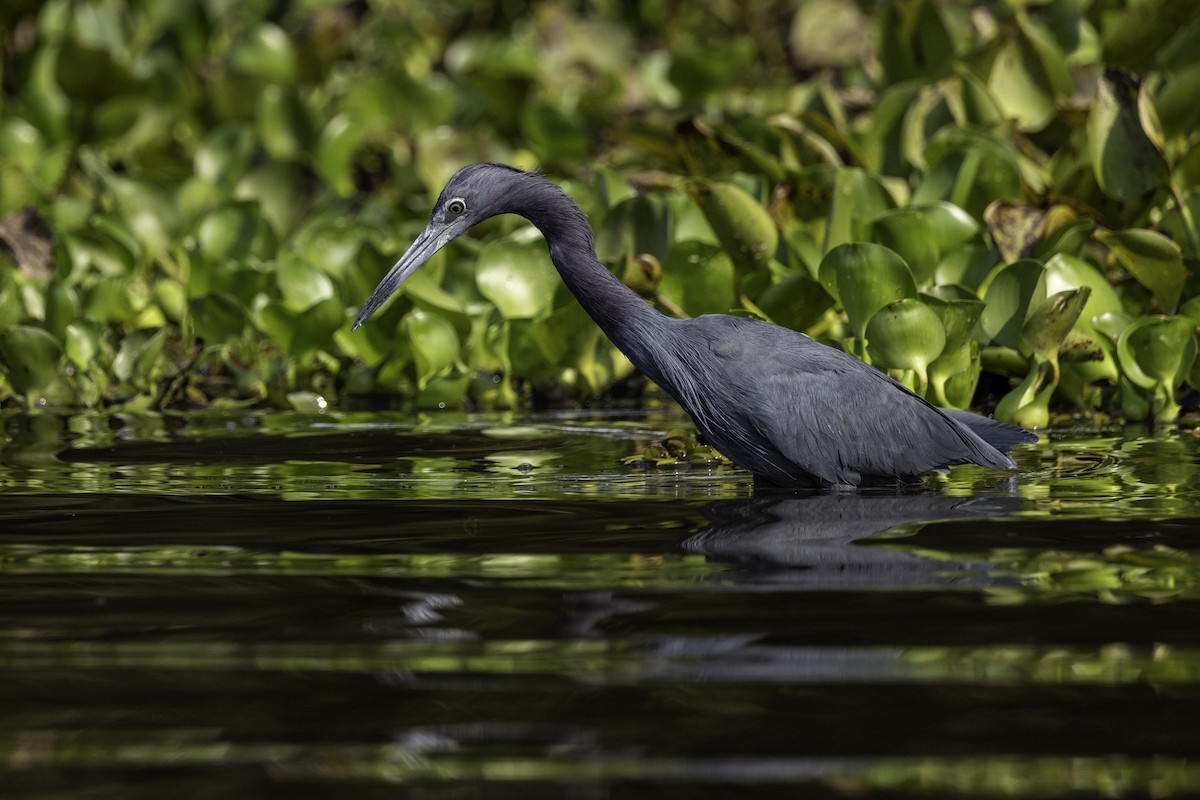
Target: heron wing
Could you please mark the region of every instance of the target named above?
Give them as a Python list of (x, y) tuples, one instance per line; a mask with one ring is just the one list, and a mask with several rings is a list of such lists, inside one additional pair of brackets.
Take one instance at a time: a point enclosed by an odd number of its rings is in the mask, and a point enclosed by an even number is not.
[(844, 353), (816, 343), (808, 337), (773, 326), (759, 325), (748, 327), (740, 320), (734, 335), (710, 341), (710, 351), (719, 358), (732, 385), (739, 387), (736, 402), (742, 428), (756, 433), (765, 449), (768, 445), (804, 471), (834, 485), (857, 485), (869, 477), (915, 476), (934, 469), (967, 462), (1010, 467), (1011, 462), (957, 422), (883, 373)]

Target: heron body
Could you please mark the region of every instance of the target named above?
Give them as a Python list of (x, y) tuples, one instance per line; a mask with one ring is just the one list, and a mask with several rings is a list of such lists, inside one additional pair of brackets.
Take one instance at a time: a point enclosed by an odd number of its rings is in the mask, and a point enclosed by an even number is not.
[(1006, 452), (1014, 445), (1037, 440), (1033, 433), (977, 415), (935, 407), (883, 373), (849, 355), (792, 330), (761, 321), (719, 314), (675, 320), (659, 313), (606, 269), (596, 256), (591, 227), (581, 209), (555, 185), (537, 175), (496, 164), (477, 164), (463, 168), (450, 179), (435, 206), (428, 226), (380, 283), (355, 320), (356, 329), (433, 253), (478, 222), (506, 212), (523, 216), (542, 231), (552, 260), (569, 289), (600, 328), (638, 369), (676, 400), (692, 418), (706, 442), (755, 476), (756, 481), (782, 487), (831, 488), (914, 480), (924, 473), (967, 462), (1000, 469), (1016, 466)]

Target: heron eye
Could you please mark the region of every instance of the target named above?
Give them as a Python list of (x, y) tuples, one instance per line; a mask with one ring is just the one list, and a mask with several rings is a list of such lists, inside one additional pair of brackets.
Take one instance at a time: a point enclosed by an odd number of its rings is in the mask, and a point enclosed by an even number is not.
[(458, 216), (464, 213), (466, 209), (466, 205), (464, 201), (456, 198), (451, 200), (447, 205), (447, 211), (454, 216)]

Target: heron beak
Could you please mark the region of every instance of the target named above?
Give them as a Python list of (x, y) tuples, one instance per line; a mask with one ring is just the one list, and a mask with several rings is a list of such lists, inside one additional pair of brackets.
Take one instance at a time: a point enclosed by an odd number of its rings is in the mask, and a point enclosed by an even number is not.
[(457, 235), (452, 226), (430, 223), (381, 281), (363, 306), (356, 318), (352, 330), (357, 330), (401, 285), (411, 274)]

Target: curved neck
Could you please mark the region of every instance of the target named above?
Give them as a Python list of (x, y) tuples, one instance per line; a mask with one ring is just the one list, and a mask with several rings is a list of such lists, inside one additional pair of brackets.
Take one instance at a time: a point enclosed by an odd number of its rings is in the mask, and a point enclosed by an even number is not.
[(667, 319), (617, 278), (597, 259), (592, 231), (586, 217), (576, 204), (552, 183), (538, 178), (536, 186), (512, 212), (524, 217), (540, 229), (547, 243), (552, 261), (570, 291), (605, 334), (637, 367), (654, 379), (659, 371), (650, 353), (649, 343), (661, 336)]

